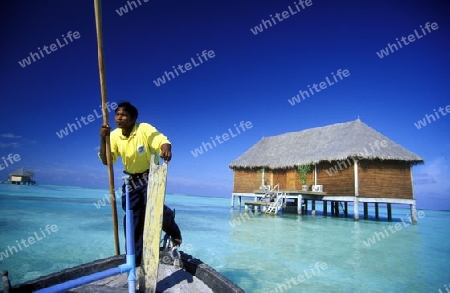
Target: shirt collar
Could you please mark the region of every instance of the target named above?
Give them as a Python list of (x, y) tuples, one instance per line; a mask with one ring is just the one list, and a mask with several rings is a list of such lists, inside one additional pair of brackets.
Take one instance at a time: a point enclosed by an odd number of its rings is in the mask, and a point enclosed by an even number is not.
[(122, 133), (122, 131), (120, 131), (120, 137), (121, 139), (125, 139), (125, 140), (130, 138), (136, 135), (136, 132), (138, 128), (139, 124), (138, 122), (135, 122), (134, 126), (129, 136), (129, 137), (124, 136)]

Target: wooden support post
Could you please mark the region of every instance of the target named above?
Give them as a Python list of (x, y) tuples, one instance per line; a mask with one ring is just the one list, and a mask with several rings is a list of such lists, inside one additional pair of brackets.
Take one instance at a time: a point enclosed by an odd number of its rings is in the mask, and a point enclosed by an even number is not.
[(417, 216), (416, 205), (415, 203), (411, 205), (411, 220), (413, 225), (417, 225)]
[(375, 203), (375, 218), (378, 219), (379, 217), (379, 204), (377, 203)]
[(355, 196), (353, 205), (354, 211), (354, 219), (355, 221), (359, 221), (359, 201), (357, 196), (356, 198)]
[(333, 218), (334, 216), (334, 201), (330, 201), (330, 213)]
[(410, 206), (411, 212), (411, 216), (412, 224), (417, 224), (417, 217), (416, 206), (415, 204), (411, 204)]
[(232, 194), (231, 201), (231, 208), (234, 209), (234, 194)]
[(238, 199), (239, 209), (242, 205), (242, 196), (239, 196)]
[(308, 200), (306, 199), (304, 199), (305, 205), (305, 213), (303, 214), (307, 215), (308, 213)]
[(363, 203), (364, 209), (364, 219), (368, 219), (368, 203), (366, 202)]
[(302, 195), (298, 195), (297, 202), (297, 213), (298, 215), (302, 215)]
[(316, 212), (315, 205), (315, 200), (312, 200), (311, 206), (312, 204), (311, 209), (311, 215), (315, 216)]
[(323, 203), (323, 213), (326, 218), (327, 216), (327, 208), (328, 202), (324, 200)]
[(345, 202), (344, 205), (345, 209), (344, 213), (345, 217), (348, 217), (348, 202)]
[(388, 216), (388, 220), (392, 220), (392, 216), (391, 203), (387, 203), (387, 210)]
[(417, 224), (417, 218), (416, 205), (414, 189), (414, 180), (412, 172), (412, 168), (410, 168), (411, 183), (413, 188), (412, 191), (412, 198), (414, 199), (414, 203), (410, 205), (411, 213), (411, 220), (413, 224)]
[(359, 202), (358, 198), (359, 196), (359, 181), (358, 164), (358, 160), (356, 159), (354, 159), (354, 186), (355, 190), (354, 207), (354, 219), (355, 221), (359, 221)]
[(338, 217), (339, 217), (339, 201), (335, 202), (335, 216)]

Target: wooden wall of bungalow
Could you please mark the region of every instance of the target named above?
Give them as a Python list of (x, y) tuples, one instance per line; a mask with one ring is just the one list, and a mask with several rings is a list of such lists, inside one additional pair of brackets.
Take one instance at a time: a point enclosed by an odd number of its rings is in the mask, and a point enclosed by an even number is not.
[[(401, 161), (375, 160), (361, 160), (358, 165), (359, 185), (359, 197), (390, 198), (413, 199), (411, 171), (411, 166), (410, 162)], [(327, 195), (346, 196), (354, 196), (355, 192), (354, 179), (354, 167), (351, 159), (346, 161), (322, 162), (317, 165), (317, 184), (323, 185), (323, 190)], [(280, 190), (296, 191), (301, 190), (301, 182), (297, 168), (272, 170), (266, 168), (264, 171), (265, 184), (272, 186), (279, 184)], [(256, 169), (240, 169), (234, 169), (234, 193), (252, 193), (260, 187), (262, 182), (262, 173), (260, 168)], [(314, 182), (314, 167), (312, 167), (310, 172), (306, 176), (308, 185)], [(337, 173), (330, 172), (330, 168), (337, 168)]]

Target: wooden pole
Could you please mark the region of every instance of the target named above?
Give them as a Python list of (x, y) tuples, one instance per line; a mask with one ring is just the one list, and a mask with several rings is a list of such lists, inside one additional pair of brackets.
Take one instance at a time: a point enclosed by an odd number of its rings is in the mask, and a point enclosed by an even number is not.
[(392, 214), (391, 203), (387, 203), (387, 207), (388, 219), (390, 222), (392, 219)]
[(303, 202), (302, 195), (300, 194), (298, 195), (297, 204), (297, 213), (298, 215), (302, 215), (302, 200)]
[[(104, 71), (103, 46), (102, 39), (101, 12), (101, 5), (100, 0), (94, 0), (95, 13), (97, 40), (99, 72), (101, 92), (102, 104), (103, 124), (109, 124), (108, 112), (106, 106), (107, 102), (106, 91), (106, 83)], [(110, 142), (110, 138), (111, 137), (107, 136), (106, 141), (106, 155), (108, 170), (109, 179), (110, 195), (110, 200), (112, 209), (114, 230), (115, 246), (115, 251), (116, 255), (120, 255), (120, 251), (118, 235), (118, 227), (117, 212), (115, 196), (113, 164), (112, 165)]]
[(358, 165), (358, 161), (357, 159), (353, 159), (354, 161), (354, 186), (355, 190), (354, 205), (354, 219), (355, 221), (359, 221), (359, 198), (358, 200), (359, 194), (359, 182)]
[(417, 224), (417, 217), (416, 206), (416, 202), (414, 190), (414, 183), (412, 171), (412, 165), (410, 165), (410, 172), (412, 188), (412, 197), (414, 201), (414, 203), (410, 205), (411, 210), (411, 214), (412, 222), (413, 224)]

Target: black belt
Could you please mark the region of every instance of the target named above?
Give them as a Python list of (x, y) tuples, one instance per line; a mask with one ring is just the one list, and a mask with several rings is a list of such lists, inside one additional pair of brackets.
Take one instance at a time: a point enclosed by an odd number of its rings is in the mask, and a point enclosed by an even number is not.
[(130, 173), (126, 171), (124, 171), (124, 173), (130, 176), (132, 181), (136, 181), (143, 180), (148, 181), (148, 178), (149, 170), (147, 170), (141, 173)]

